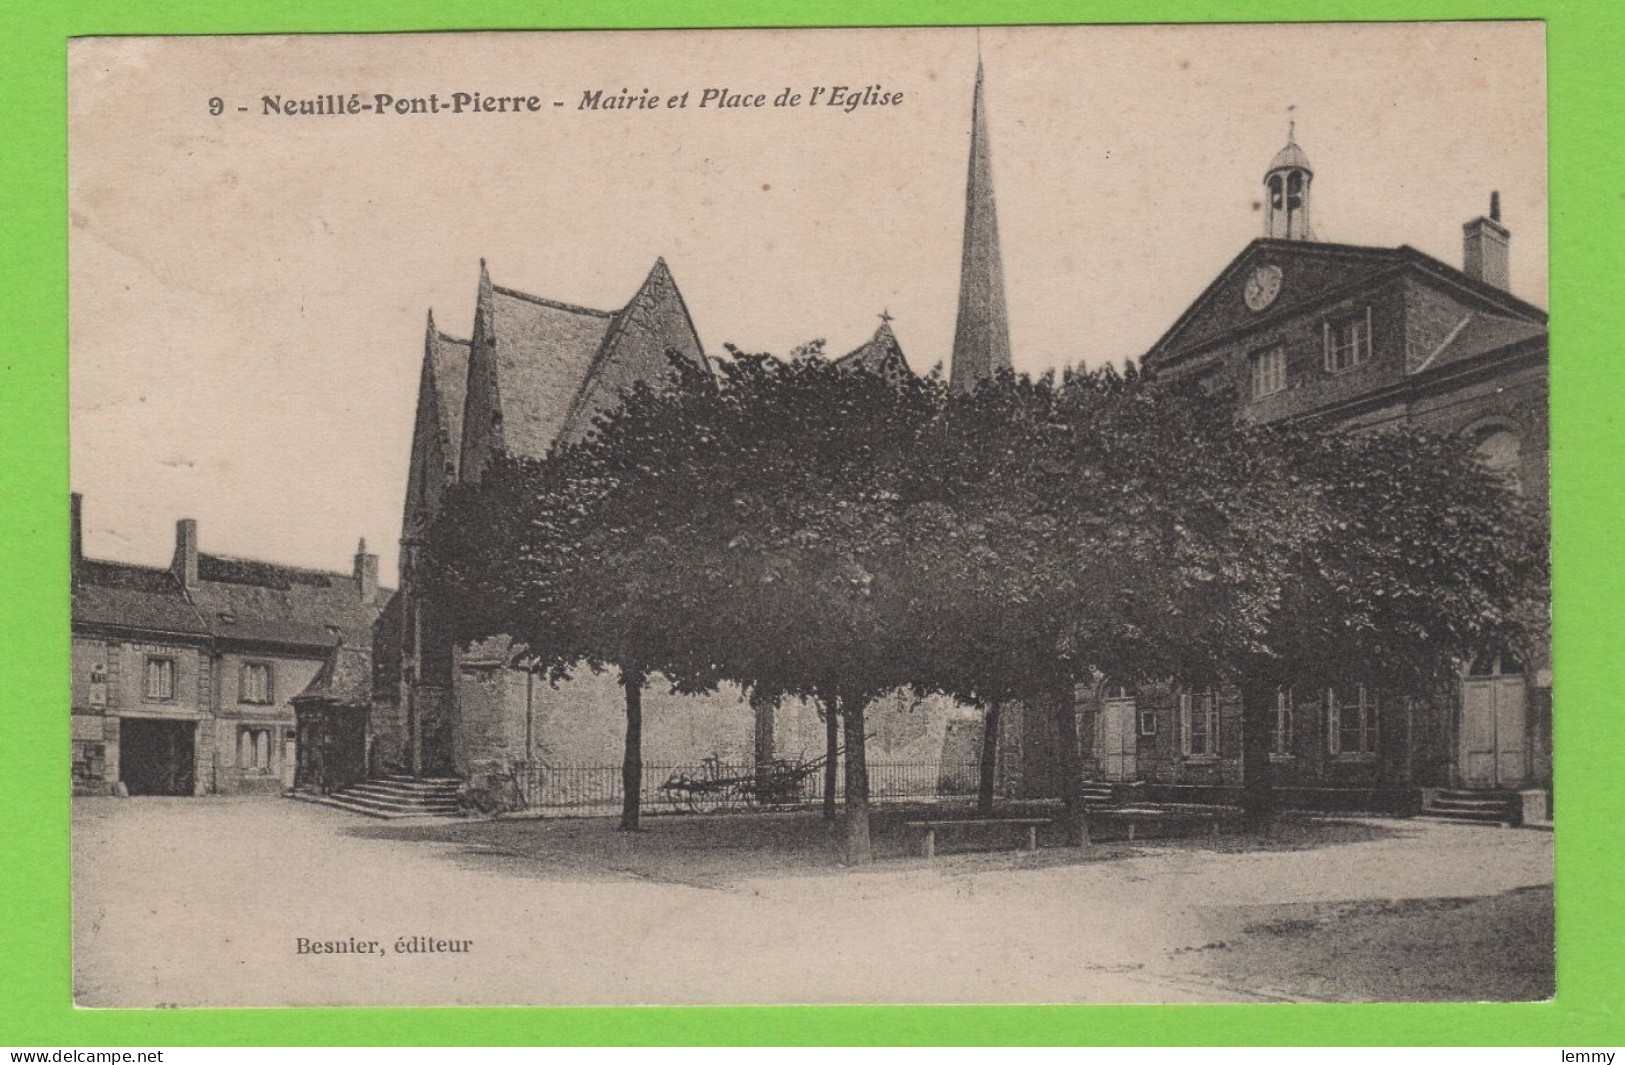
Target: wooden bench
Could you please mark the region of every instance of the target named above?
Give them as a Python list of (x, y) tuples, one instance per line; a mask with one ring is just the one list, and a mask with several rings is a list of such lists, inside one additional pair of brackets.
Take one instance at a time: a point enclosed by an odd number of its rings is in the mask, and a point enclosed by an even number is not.
[(1039, 828), (1051, 824), (1053, 819), (1039, 818), (994, 818), (990, 819), (956, 819), (932, 821), (911, 821), (905, 823), (907, 828), (924, 830), (922, 855), (927, 858), (935, 857), (936, 832), (941, 829), (977, 826), (1015, 826), (1027, 828), (1025, 851), (1037, 851), (1037, 832)]
[(1152, 807), (1117, 807), (1098, 811), (1096, 816), (1121, 816), (1127, 819), (1127, 838), (1131, 843), (1136, 838), (1136, 819), (1165, 820), (1176, 820), (1183, 819), (1207, 822), (1210, 836), (1217, 839), (1219, 832), (1219, 819), (1216, 811), (1203, 809)]

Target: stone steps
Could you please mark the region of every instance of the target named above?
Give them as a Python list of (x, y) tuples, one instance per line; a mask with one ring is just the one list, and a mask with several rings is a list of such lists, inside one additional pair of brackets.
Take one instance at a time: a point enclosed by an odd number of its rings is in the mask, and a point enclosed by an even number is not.
[(1114, 804), (1114, 792), (1111, 784), (1100, 782), (1084, 782), (1078, 787), (1086, 805), (1095, 806), (1108, 806)]
[(356, 783), (327, 794), (299, 792), (290, 793), (291, 797), (372, 817), (386, 819), (457, 816), (460, 812), (457, 799), (460, 782), (453, 778), (434, 779), (388, 776)]
[(1435, 794), (1419, 813), (1422, 817), (1466, 822), (1509, 825), (1516, 823), (1517, 796), (1508, 792), (1492, 791), (1446, 790)]

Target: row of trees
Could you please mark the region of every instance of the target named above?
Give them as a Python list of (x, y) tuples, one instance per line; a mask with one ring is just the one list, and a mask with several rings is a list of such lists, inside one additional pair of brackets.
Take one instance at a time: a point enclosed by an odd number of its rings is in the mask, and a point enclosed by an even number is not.
[(1014, 701), (1054, 716), (1069, 838), (1085, 842), (1073, 686), (1096, 676), (1235, 685), (1242, 691), (1247, 806), (1258, 820), (1270, 815), (1269, 718), (1279, 685), (1355, 683), (1374, 676), (1407, 691), (1437, 686), (1455, 655), (1520, 647), (1542, 628), (1546, 569), (1542, 522), (1459, 442), (1408, 430), (1348, 435), (1238, 423), (1230, 398), (1112, 367), (1033, 377), (1005, 374), (968, 393), (948, 391), (938, 376), (897, 380), (828, 362), (815, 344), (785, 360), (731, 350), (713, 377), (676, 362), (670, 381), (635, 386), (584, 442), (556, 447), (545, 460), (503, 459), (449, 494), (431, 537), (428, 579), (461, 641), (507, 633), (557, 679), (580, 667), (619, 670), (627, 710), (624, 829), (638, 827), (642, 688), (656, 674), (689, 693), (732, 681), (758, 699), (810, 698), (826, 717), (831, 751), (844, 735), (848, 859), (870, 858), (864, 712), (877, 695), (899, 688), (945, 693), (985, 709), (983, 799), (990, 804), (998, 709)]

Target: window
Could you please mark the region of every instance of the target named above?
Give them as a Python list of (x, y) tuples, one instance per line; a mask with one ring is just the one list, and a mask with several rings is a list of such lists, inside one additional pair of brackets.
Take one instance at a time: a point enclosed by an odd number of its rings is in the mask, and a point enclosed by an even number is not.
[(1286, 757), (1292, 755), (1293, 745), (1293, 696), (1290, 688), (1280, 688), (1277, 692), (1277, 696), (1272, 728), (1271, 753), (1278, 756)]
[(1329, 740), (1330, 753), (1334, 755), (1375, 755), (1377, 747), (1378, 704), (1363, 684), (1352, 689), (1328, 690), (1326, 694), (1328, 710)]
[(1371, 315), (1368, 307), (1363, 313), (1335, 322), (1328, 322), (1325, 326), (1325, 364), (1328, 372), (1338, 373), (1348, 370), (1370, 357), (1371, 347)]
[(1496, 429), (1486, 433), (1479, 438), (1475, 449), (1478, 459), (1493, 472), (1503, 478), (1514, 492), (1521, 493), (1520, 469), (1521, 465), (1521, 441), (1515, 432), (1505, 429)]
[(1218, 755), (1218, 718), (1216, 694), (1212, 690), (1196, 693), (1185, 692), (1180, 695), (1180, 705), (1182, 744), (1182, 753), (1189, 758), (1212, 758)]
[(149, 700), (173, 700), (175, 692), (175, 663), (173, 659), (164, 657), (150, 657), (146, 660), (145, 683), (144, 695)]
[(1481, 652), (1474, 660), (1469, 669), (1469, 676), (1480, 678), (1499, 676), (1522, 675), (1524, 671), (1520, 661), (1510, 655), (1495, 655)]
[(239, 730), (238, 749), (238, 766), (244, 770), (262, 772), (270, 772), (270, 729), (262, 727), (247, 727)]
[(1284, 350), (1280, 345), (1253, 353), (1250, 357), (1252, 385), (1252, 394), (1256, 399), (1283, 391), (1286, 386)]
[(1157, 732), (1157, 716), (1155, 710), (1145, 709), (1139, 712), (1139, 735), (1144, 736), (1155, 736)]
[(241, 666), (239, 701), (243, 703), (266, 705), (273, 702), (272, 675), (272, 668), (269, 663), (257, 662), (247, 662)]

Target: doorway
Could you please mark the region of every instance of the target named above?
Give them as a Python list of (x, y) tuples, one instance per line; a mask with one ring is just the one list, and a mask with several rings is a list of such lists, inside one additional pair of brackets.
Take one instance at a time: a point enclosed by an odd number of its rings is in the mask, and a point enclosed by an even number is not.
[(1137, 779), (1137, 719), (1135, 695), (1132, 689), (1112, 686), (1104, 688), (1099, 719), (1099, 734), (1100, 764), (1103, 778), (1108, 781), (1131, 781)]
[(131, 795), (191, 796), (194, 792), (195, 774), (195, 726), (193, 722), (123, 717), (120, 722), (120, 778)]
[(1522, 667), (1509, 656), (1481, 656), (1470, 668), (1462, 683), (1462, 710), (1460, 740), (1461, 785), (1471, 788), (1513, 788), (1522, 786), (1527, 780), (1526, 689)]

